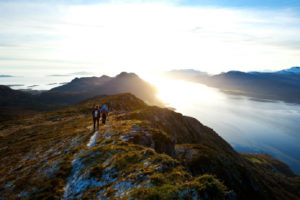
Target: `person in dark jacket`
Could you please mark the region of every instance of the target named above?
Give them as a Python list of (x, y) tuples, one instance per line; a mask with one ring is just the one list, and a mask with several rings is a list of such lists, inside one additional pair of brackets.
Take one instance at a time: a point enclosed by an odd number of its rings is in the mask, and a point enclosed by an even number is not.
[(104, 104), (101, 109), (100, 112), (102, 115), (102, 124), (105, 124), (106, 123), (106, 119), (108, 114), (108, 109), (106, 105)]
[(99, 125), (100, 115), (99, 107), (97, 106), (96, 105), (93, 111), (92, 110), (92, 115), (94, 127), (94, 131), (96, 127), (96, 122), (97, 124), (97, 129), (99, 129)]

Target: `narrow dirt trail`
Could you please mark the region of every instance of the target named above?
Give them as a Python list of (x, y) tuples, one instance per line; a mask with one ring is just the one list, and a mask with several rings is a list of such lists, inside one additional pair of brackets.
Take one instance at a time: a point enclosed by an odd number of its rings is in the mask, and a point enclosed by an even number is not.
[(67, 182), (64, 188), (64, 193), (61, 199), (64, 200), (75, 199), (77, 194), (82, 190), (85, 186), (91, 184), (88, 182), (82, 182), (82, 175), (81, 173), (83, 169), (83, 165), (81, 157), (85, 152), (95, 145), (96, 141), (97, 141), (98, 137), (105, 137), (106, 133), (111, 130), (111, 125), (109, 125), (110, 123), (105, 124), (107, 125), (101, 126), (100, 130), (95, 131), (91, 137), (86, 145), (86, 148), (82, 149), (79, 153), (75, 154), (71, 164), (72, 164), (72, 168), (71, 175), (68, 177)]
[(89, 148), (94, 145), (95, 142), (98, 135), (100, 131), (100, 130), (96, 131), (95, 132), (91, 138), (90, 139), (87, 145), (88, 149)]
[(68, 179), (66, 184), (64, 188), (64, 193), (62, 198), (63, 200), (68, 199), (73, 199), (72, 196), (73, 193), (76, 192), (78, 186), (76, 184), (79, 178), (78, 175), (79, 175), (82, 164), (79, 158), (82, 153), (94, 145), (97, 137), (99, 134), (100, 130), (97, 131), (96, 130), (92, 136), (91, 136), (89, 141), (87, 144), (87, 148), (86, 148), (82, 150), (78, 153), (74, 155), (74, 159), (72, 161), (72, 170), (71, 175)]

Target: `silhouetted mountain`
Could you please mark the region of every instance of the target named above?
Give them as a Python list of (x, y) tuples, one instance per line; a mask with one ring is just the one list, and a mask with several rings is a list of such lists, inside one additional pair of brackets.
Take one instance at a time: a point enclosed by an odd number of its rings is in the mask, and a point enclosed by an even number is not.
[[(135, 199), (139, 200), (158, 199), (202, 199), (233, 200), (237, 199), (250, 200), (256, 199), (277, 200), (300, 199), (300, 177), (296, 175), (283, 163), (265, 154), (241, 154), (237, 152), (211, 128), (205, 126), (195, 119), (167, 109), (147, 105), (141, 100), (130, 94), (120, 94), (98, 98), (93, 98), (82, 103), (65, 109), (35, 115), (19, 120), (5, 122), (0, 124), (0, 199)], [(99, 131), (92, 131), (91, 110), (94, 104), (109, 103), (111, 109), (106, 126), (101, 126)]]
[(65, 107), (79, 102), (88, 98), (89, 97), (85, 97), (84, 93), (78, 94), (80, 93), (62, 92), (54, 92), (48, 93), (50, 92), (38, 93), (34, 94), (32, 93), (19, 90), (14, 90), (8, 87), (9, 86), (4, 86), (0, 85), (0, 121), (11, 119), (15, 119), (22, 116), (43, 111), (47, 111)]
[(123, 72), (115, 77), (104, 76), (100, 77), (77, 78), (66, 84), (52, 89), (48, 92), (78, 92), (82, 93), (83, 92), (90, 97), (100, 95), (108, 95), (122, 93), (126, 92), (130, 92), (147, 102), (154, 104), (161, 104), (155, 96), (156, 92), (157, 94), (156, 88), (151, 85), (140, 78), (134, 73), (129, 73)]
[[(24, 114), (35, 112), (46, 111), (62, 108), (71, 105), (73, 105), (89, 98), (96, 96), (101, 96), (127, 92), (131, 92), (148, 103), (158, 105), (162, 105), (160, 101), (156, 97), (156, 88), (138, 77), (136, 74), (123, 72), (115, 77), (110, 77), (106, 76), (98, 77), (76, 78), (70, 82), (63, 85), (44, 92), (27, 92), (11, 89), (6, 86), (0, 86), (0, 120), (15, 118)], [(16, 113), (15, 110), (21, 111)]]
[[(212, 76), (204, 77), (197, 76), (197, 78), (189, 78), (188, 76), (184, 76), (185, 72), (183, 70), (181, 79), (190, 81), (199, 82), (205, 84), (209, 86), (218, 88), (225, 92), (233, 94), (240, 94), (260, 98), (276, 100), (281, 100), (289, 102), (300, 103), (300, 67), (294, 67), (289, 69), (276, 72), (249, 72), (231, 71)], [(172, 71), (167, 75), (174, 78), (178, 78), (178, 76), (173, 76)], [(197, 75), (198, 71), (193, 74)]]
[(292, 67), (292, 68), (284, 70), (279, 71), (276, 73), (280, 73), (283, 74), (281, 73), (295, 74), (300, 74), (300, 67)]

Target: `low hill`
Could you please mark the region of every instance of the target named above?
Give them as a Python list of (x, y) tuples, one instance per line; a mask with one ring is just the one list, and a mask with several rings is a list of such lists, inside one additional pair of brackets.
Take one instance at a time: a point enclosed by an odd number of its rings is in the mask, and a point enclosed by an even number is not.
[[(147, 105), (141, 100), (130, 94), (120, 94), (111, 96), (96, 97), (74, 106), (61, 110), (34, 115), (29, 118), (1, 123), (0, 128), (0, 199), (167, 199), (270, 199), (300, 199), (300, 177), (296, 175), (283, 163), (265, 154), (241, 154), (237, 152), (213, 130), (205, 126), (195, 119), (167, 109)], [(112, 110), (109, 115), (107, 125), (101, 126), (99, 131), (94, 132), (91, 128), (91, 109), (95, 103), (105, 103), (109, 103)]]

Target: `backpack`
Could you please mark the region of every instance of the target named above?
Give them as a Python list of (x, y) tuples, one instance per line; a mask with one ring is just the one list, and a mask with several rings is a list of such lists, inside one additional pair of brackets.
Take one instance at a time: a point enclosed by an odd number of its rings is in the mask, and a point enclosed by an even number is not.
[(103, 106), (100, 112), (105, 115), (108, 113), (106, 106)]
[(94, 113), (94, 118), (98, 118), (99, 114), (99, 110), (95, 110)]

